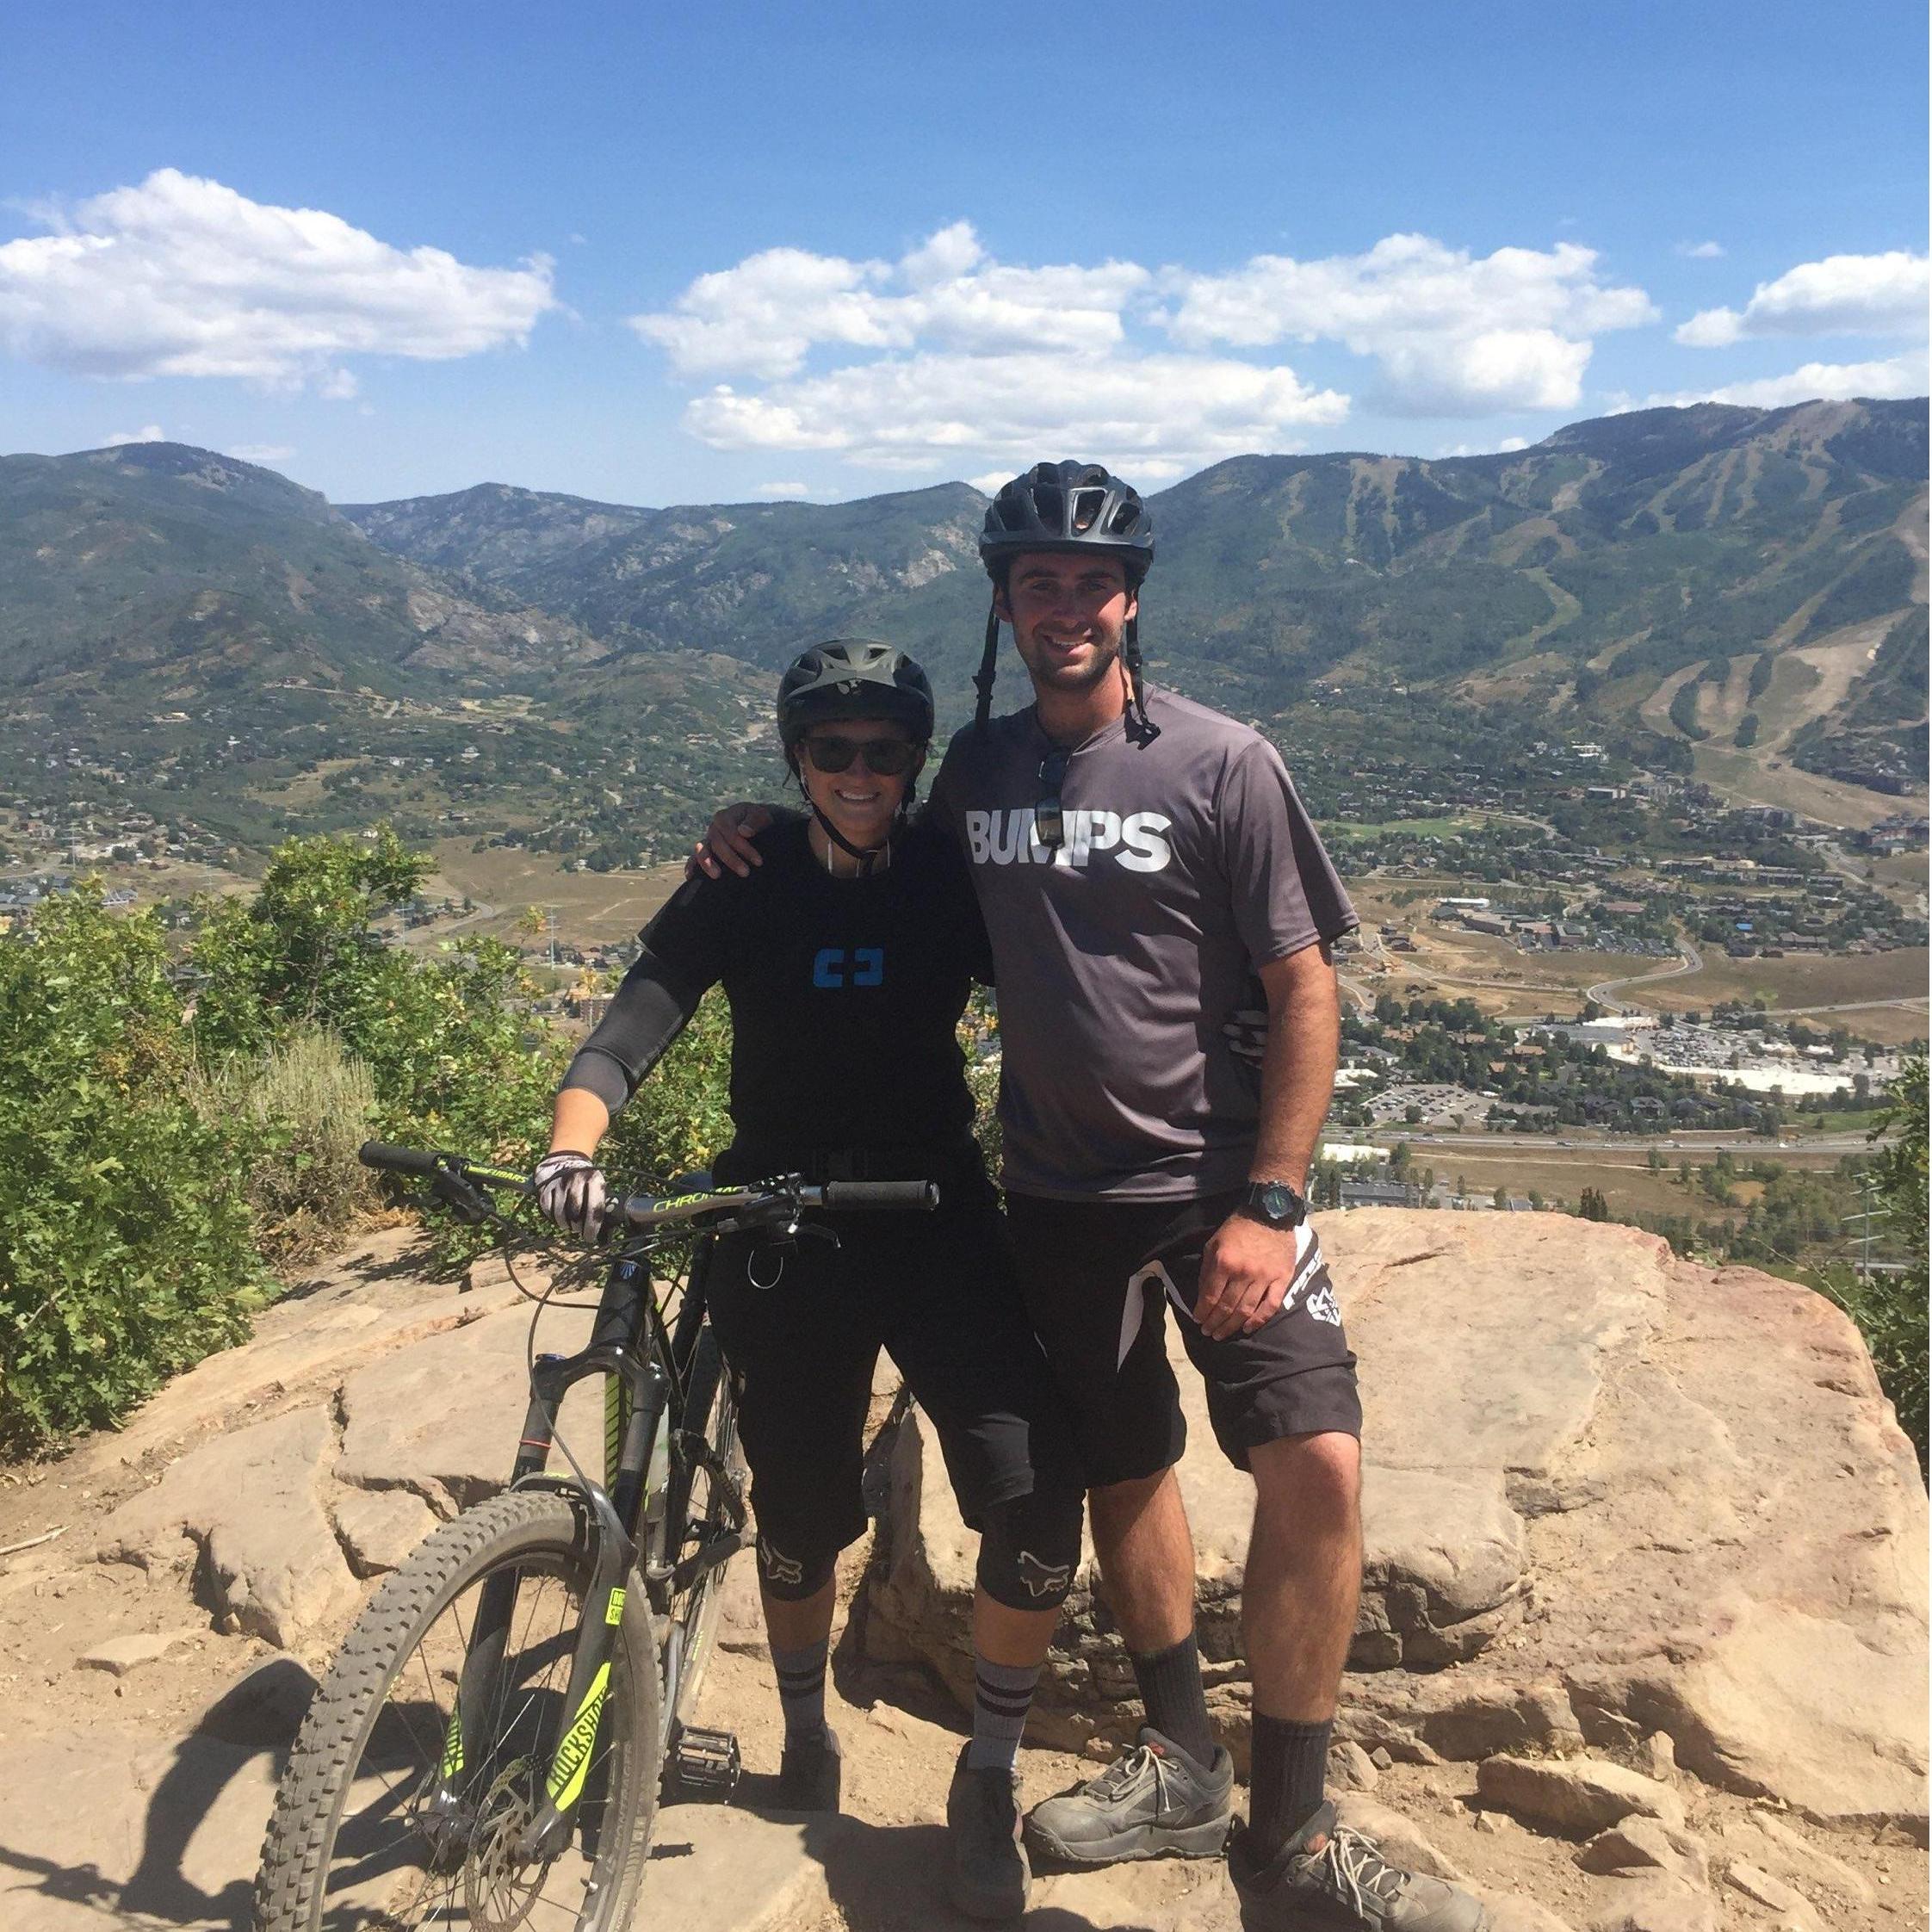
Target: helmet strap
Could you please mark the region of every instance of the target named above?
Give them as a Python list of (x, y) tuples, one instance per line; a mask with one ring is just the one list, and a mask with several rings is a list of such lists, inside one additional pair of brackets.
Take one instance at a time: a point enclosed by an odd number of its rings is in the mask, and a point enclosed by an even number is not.
[(993, 690), (996, 674), (1000, 623), (997, 589), (988, 613), (981, 663), (974, 680), (977, 696), (975, 721), (975, 730), (984, 730), (989, 721)]
[(890, 839), (878, 845), (868, 848), (858, 847), (845, 838), (826, 814), (811, 798), (808, 790), (806, 796), (814, 818), (828, 839), (858, 864), (859, 878), (870, 876), (883, 855), (889, 854)]
[(1142, 657), (1138, 636), (1137, 616), (1127, 619), (1124, 629), (1122, 659), (1129, 683), (1130, 728), (1138, 742), (1144, 746), (1160, 735), (1160, 727), (1153, 723), (1147, 711)]

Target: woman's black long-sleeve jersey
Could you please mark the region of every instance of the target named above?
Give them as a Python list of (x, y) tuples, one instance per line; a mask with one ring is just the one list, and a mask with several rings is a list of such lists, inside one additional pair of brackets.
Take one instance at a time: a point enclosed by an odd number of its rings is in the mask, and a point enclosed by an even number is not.
[(873, 1155), (876, 1177), (894, 1165), (917, 1174), (912, 1155), (954, 1161), (969, 1155), (973, 1108), (955, 1029), (974, 982), (991, 981), (991, 958), (970, 879), (955, 840), (943, 827), (915, 825), (895, 845), (890, 867), (866, 879), (832, 877), (811, 852), (804, 820), (772, 825), (757, 840), (764, 862), (747, 876), (687, 882), (641, 933), (641, 950), (604, 1018), (573, 1061), (563, 1085), (592, 1091), (616, 1112), (715, 983), (724, 987), (734, 1027), (729, 1101), (737, 1138), (718, 1167), (723, 1179), (813, 1167), (829, 1155)]

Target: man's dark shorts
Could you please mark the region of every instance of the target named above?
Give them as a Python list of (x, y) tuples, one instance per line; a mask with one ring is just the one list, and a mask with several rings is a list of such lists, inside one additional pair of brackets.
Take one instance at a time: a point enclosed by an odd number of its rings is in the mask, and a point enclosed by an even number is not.
[(1091, 1486), (1142, 1479), (1178, 1462), (1187, 1439), (1179, 1388), (1165, 1346), (1165, 1307), (1173, 1302), (1188, 1354), (1204, 1378), (1210, 1417), (1219, 1446), (1235, 1465), (1246, 1470), (1253, 1448), (1288, 1436), (1334, 1431), (1359, 1436), (1362, 1419), (1354, 1367), (1318, 1239), (1305, 1229), (1294, 1279), (1279, 1312), (1252, 1334), (1217, 1341), (1204, 1336), (1192, 1316), (1204, 1244), (1236, 1205), (1236, 1194), (1179, 1202), (1064, 1201), (1009, 1194), (1006, 1211), (1026, 1308), (1057, 1383), (1071, 1407), (1079, 1452)]
[(1001, 1217), (988, 1187), (984, 1200), (930, 1213), (848, 1214), (837, 1217), (838, 1246), (809, 1237), (788, 1248), (766, 1237), (725, 1236), (715, 1248), (707, 1287), (711, 1320), (729, 1365), (741, 1378), (740, 1423), (761, 1545), (791, 1561), (827, 1558), (863, 1535), (869, 1521), (861, 1491), (865, 1427), (877, 1356), (883, 1347), (934, 1427), (963, 1519), (975, 1529), (988, 1506), (1048, 1489), (1076, 1494), (1084, 1487), (1061, 1402), (1023, 1311)]

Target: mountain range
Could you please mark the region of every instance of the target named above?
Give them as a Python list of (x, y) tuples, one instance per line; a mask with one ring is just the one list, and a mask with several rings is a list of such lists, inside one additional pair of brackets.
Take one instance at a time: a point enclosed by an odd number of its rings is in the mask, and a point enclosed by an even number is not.
[[(186, 446), (152, 443), (58, 457), (0, 457), (0, 757), (55, 793), (105, 769), (137, 791), (189, 795), (241, 839), (381, 808), (539, 835), (616, 810), (654, 832), (764, 770), (771, 670), (814, 637), (883, 635), (927, 661), (947, 720), (964, 715), (988, 597), (975, 546), (987, 498), (960, 483), (852, 501), (635, 508), (487, 483), (450, 495), (338, 507), (264, 468)], [(1638, 759), (1780, 758), (1887, 792), (1925, 775), (1927, 406), (1923, 401), (1652, 410), (1579, 423), (1523, 451), (1434, 460), (1347, 454), (1235, 457), (1149, 498), (1158, 545), (1141, 625), (1155, 675), (1247, 717), (1289, 721), (1316, 686), (1522, 712), (1619, 740)]]

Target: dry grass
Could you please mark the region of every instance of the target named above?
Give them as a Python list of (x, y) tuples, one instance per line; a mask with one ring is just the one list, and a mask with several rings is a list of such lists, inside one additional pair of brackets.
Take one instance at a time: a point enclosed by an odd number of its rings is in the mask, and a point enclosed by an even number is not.
[[(1547, 1201), (1575, 1204), (1586, 1186), (1601, 1189), (1614, 1211), (1713, 1218), (1722, 1213), (1697, 1186), (1687, 1190), (1675, 1180), (1678, 1160), (1689, 1157), (1694, 1172), (1713, 1162), (1709, 1152), (1685, 1156), (1666, 1149), (1666, 1169), (1652, 1173), (1643, 1153), (1623, 1149), (1508, 1149), (1475, 1154), (1420, 1144), (1411, 1150), (1414, 1169), (1434, 1168), (1438, 1179), (1454, 1184), (1460, 1175), (1472, 1193), (1490, 1195), (1500, 1184), (1512, 1195), (1524, 1198), (1533, 1188)], [(1780, 1165), (1827, 1170), (1836, 1166), (1836, 1155), (1809, 1155), (1795, 1149), (1773, 1155), (1752, 1149), (1748, 1160), (1773, 1159)], [(1737, 1210), (1762, 1190), (1760, 1183), (1737, 1181)]]
[(1694, 775), (1734, 802), (1791, 809), (1828, 826), (1865, 828), (1904, 808), (1923, 809), (1923, 794), (1916, 808), (1911, 799), (1882, 795), (1805, 771), (1778, 758), (1705, 743), (1694, 747)]
[(1923, 947), (1863, 955), (1734, 959), (1706, 950), (1703, 971), (1625, 990), (1625, 994), (1649, 1007), (1677, 1012), (1708, 1008), (1725, 998), (1749, 1001), (1762, 993), (1775, 1007), (1795, 1007), (1881, 1000), (1917, 1000), (1922, 1021), (1928, 986), (1929, 953)]
[(472, 851), (468, 842), (450, 839), (436, 846), (437, 873), (429, 889), (431, 895), (468, 896), (496, 909), (492, 916), (465, 929), (527, 945), (530, 942), (517, 932), (517, 921), (533, 905), (556, 908), (559, 940), (581, 946), (610, 944), (632, 937), (675, 889), (681, 876), (682, 866), (668, 865), (644, 871), (567, 872), (553, 855), (504, 848)]

